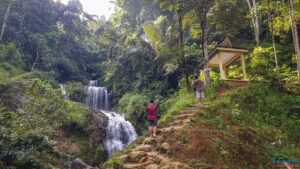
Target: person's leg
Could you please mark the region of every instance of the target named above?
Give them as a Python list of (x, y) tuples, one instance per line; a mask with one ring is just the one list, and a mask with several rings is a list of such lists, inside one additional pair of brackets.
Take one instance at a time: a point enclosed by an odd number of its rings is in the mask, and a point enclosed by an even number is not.
[(149, 122), (149, 127), (148, 128), (149, 132), (149, 136), (152, 137), (153, 135), (153, 126), (152, 128), (153, 124), (151, 123), (153, 123), (150, 119)]
[(156, 126), (153, 126), (153, 137), (157, 137), (156, 130)]
[(200, 101), (201, 103), (204, 99), (204, 92), (202, 90), (200, 93)]
[(202, 92), (200, 92), (199, 102), (202, 103)]
[(200, 96), (198, 91), (196, 91), (196, 96), (198, 103), (199, 101), (199, 96)]
[(153, 137), (154, 133), (154, 128), (155, 127), (151, 126), (151, 137)]
[(198, 91), (196, 91), (196, 97), (199, 103), (200, 101), (201, 103), (201, 93)]
[(157, 137), (156, 131), (157, 129), (156, 124), (157, 126), (157, 120), (154, 120), (153, 123), (153, 137)]
[(148, 127), (149, 133), (149, 137), (152, 137), (152, 127), (150, 126)]

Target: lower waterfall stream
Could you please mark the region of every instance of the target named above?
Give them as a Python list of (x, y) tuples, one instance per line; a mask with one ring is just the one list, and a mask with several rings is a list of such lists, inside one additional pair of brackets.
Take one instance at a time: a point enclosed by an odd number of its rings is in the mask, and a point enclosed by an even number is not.
[(121, 150), (126, 146), (135, 140), (137, 137), (136, 131), (130, 122), (125, 120), (124, 114), (109, 111), (110, 106), (109, 102), (109, 98), (108, 91), (105, 87), (98, 87), (97, 84), (97, 80), (93, 80), (89, 82), (89, 86), (86, 89), (88, 95), (86, 99), (86, 104), (92, 108), (96, 110), (99, 110), (103, 112), (109, 119), (108, 126), (106, 130), (105, 149), (109, 158), (112, 154), (117, 151)]

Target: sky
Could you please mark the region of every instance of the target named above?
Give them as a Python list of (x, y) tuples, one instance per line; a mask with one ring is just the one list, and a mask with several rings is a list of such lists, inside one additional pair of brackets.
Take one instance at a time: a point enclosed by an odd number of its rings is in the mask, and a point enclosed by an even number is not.
[[(114, 5), (110, 2), (113, 0), (80, 0), (81, 4), (82, 3), (84, 11), (90, 14), (91, 14), (95, 15), (100, 16), (104, 15), (106, 19), (110, 19), (109, 18), (114, 12)], [(70, 0), (61, 0), (62, 3), (67, 4), (67, 2)]]

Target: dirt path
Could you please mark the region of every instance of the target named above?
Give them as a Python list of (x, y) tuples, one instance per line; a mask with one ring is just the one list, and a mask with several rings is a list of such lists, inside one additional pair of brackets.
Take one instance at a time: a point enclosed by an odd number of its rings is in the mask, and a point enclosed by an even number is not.
[(120, 157), (124, 162), (123, 167), (127, 169), (185, 169), (190, 169), (191, 167), (187, 165), (173, 159), (168, 155), (168, 151), (172, 146), (172, 139), (168, 139), (170, 135), (174, 133), (174, 131), (182, 129), (190, 122), (192, 116), (196, 114), (197, 110), (199, 110), (200, 107), (190, 108), (173, 117), (169, 123), (162, 128), (158, 130), (159, 138), (149, 138), (145, 139), (142, 143), (136, 145), (136, 147), (127, 155)]

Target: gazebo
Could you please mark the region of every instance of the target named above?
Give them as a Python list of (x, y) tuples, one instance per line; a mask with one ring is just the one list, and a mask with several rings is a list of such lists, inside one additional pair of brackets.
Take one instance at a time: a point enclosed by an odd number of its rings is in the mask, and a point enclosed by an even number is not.
[[(231, 41), (227, 37), (223, 42), (210, 53), (209, 58), (208, 66), (211, 68), (219, 68), (220, 70), (220, 78), (225, 81), (232, 85), (233, 87), (237, 87), (242, 86), (249, 81), (247, 77), (246, 67), (245, 62), (245, 54), (248, 53), (248, 50), (239, 48), (233, 47)], [(238, 60), (242, 61), (241, 62), (243, 77), (243, 79), (228, 79), (227, 77), (227, 73), (228, 67)]]

